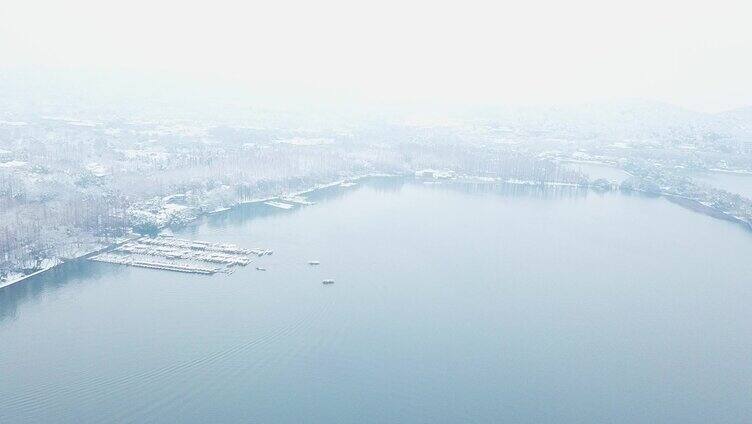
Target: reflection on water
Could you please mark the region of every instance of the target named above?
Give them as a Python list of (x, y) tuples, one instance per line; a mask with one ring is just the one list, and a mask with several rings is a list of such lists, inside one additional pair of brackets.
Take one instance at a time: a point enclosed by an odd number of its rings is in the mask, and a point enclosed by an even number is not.
[[(408, 185), (420, 186), (428, 189), (434, 188), (440, 190), (450, 189), (466, 193), (489, 194), (495, 194), (507, 197), (530, 197), (544, 199), (558, 199), (582, 197), (587, 196), (589, 191), (587, 188), (570, 186), (513, 184), (502, 182), (480, 182), (442, 181), (426, 183), (412, 178), (394, 177), (372, 177), (361, 180), (357, 186), (343, 187), (337, 185), (320, 189), (304, 195), (308, 200), (318, 203), (339, 199), (365, 185), (376, 193), (393, 193), (398, 192)], [(194, 236), (198, 234), (200, 226), (204, 225), (210, 228), (220, 228), (241, 225), (251, 220), (274, 216), (296, 215), (303, 209), (299, 207), (287, 210), (267, 205), (261, 202), (242, 204), (229, 210), (207, 216), (180, 230), (181, 234)]]
[[(83, 260), (77, 260), (62, 264), (50, 270), (13, 285), (0, 289), (0, 323), (5, 320), (13, 319), (17, 316), (19, 305), (28, 302), (32, 302), (70, 284), (76, 284), (85, 281), (103, 278), (110, 274), (122, 271), (121, 267)], [(203, 217), (194, 223), (179, 230), (182, 237), (199, 237), (201, 225), (210, 228), (224, 228), (230, 226), (239, 226), (252, 220), (273, 216), (281, 216), (300, 213), (301, 208), (286, 210), (259, 203), (249, 203), (240, 205), (229, 210)], [(310, 200), (316, 202), (325, 202), (341, 198), (360, 186), (344, 187), (336, 185), (318, 190), (305, 195)], [(385, 178), (375, 177), (365, 179), (359, 184), (365, 184), (379, 192), (390, 192), (399, 191), (408, 180), (400, 178)]]
[[(282, 216), (286, 214), (295, 214), (301, 211), (300, 207), (287, 210), (267, 205), (262, 202), (241, 204), (231, 209), (205, 217), (185, 229), (180, 230), (181, 234), (195, 235), (198, 228), (203, 225), (214, 228), (224, 227), (228, 225), (240, 225), (250, 220), (272, 216)], [(342, 187), (338, 185), (323, 188), (303, 195), (307, 199), (317, 203), (335, 200), (344, 196), (364, 184), (379, 192), (391, 192), (398, 191), (408, 180), (395, 177), (373, 177), (362, 179), (358, 186)]]
[(20, 305), (29, 302), (33, 302), (43, 297), (47, 296), (64, 287), (71, 284), (78, 284), (92, 280), (100, 279), (117, 272), (118, 268), (107, 264), (95, 263), (83, 260), (78, 260), (64, 263), (46, 272), (34, 276), (16, 284), (0, 289), (0, 322), (16, 318)]
[(494, 183), (480, 182), (447, 182), (442, 184), (428, 185), (437, 189), (443, 189), (443, 186), (466, 193), (475, 194), (494, 194), (506, 197), (528, 197), (540, 199), (557, 199), (574, 198), (587, 196), (588, 192), (588, 188), (562, 185), (538, 185), (516, 184), (501, 182)]
[[(594, 194), (566, 187), (442, 183), (433, 185), (398, 179), (375, 179), (350, 188), (334, 187), (308, 196), (316, 205), (287, 211), (256, 204), (208, 217), (176, 235), (275, 249), (274, 255), (256, 259), (269, 271), (260, 273), (251, 266), (211, 277), (83, 262), (71, 263), (0, 293), (0, 423), (205, 422), (516, 422), (539, 423), (598, 422), (705, 422), (746, 423), (752, 414), (749, 387), (752, 380), (750, 322), (752, 247), (748, 235), (733, 225), (688, 211), (659, 197), (625, 196), (617, 192)], [(331, 277), (336, 284), (320, 284)]]

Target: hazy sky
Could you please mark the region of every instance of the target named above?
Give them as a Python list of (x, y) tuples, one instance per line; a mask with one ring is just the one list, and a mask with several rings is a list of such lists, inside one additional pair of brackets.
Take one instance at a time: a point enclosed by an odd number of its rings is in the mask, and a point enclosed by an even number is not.
[(546, 103), (577, 102), (628, 97), (643, 97), (710, 111), (752, 104), (752, 0), (678, 1), (591, 1), (587, 0), (492, 2), (460, 1), (442, 5), (439, 1), (284, 1), (245, 2), (203, 1), (193, 5), (180, 1), (65, 1), (3, 0), (0, 4), (0, 62), (3, 67), (42, 66), (108, 71), (115, 69), (178, 75), (202, 81), (224, 81), (255, 89), (382, 101), (423, 101), (505, 103)]

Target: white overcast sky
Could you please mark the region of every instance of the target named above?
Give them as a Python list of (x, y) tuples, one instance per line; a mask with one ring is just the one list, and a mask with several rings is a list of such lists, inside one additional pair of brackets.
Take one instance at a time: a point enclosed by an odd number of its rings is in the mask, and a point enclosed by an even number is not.
[(322, 94), (391, 102), (410, 101), (472, 103), (562, 103), (640, 97), (711, 111), (752, 104), (752, 1), (721, 0), (698, 2), (671, 0), (594, 1), (584, 0), (491, 2), (391, 1), (362, 2), (321, 0), (300, 2), (270, 0), (262, 2), (186, 1), (67, 1), (4, 0), (0, 2), (0, 70), (16, 67), (60, 67), (107, 72), (114, 69), (177, 75), (201, 81), (221, 81), (256, 89)]

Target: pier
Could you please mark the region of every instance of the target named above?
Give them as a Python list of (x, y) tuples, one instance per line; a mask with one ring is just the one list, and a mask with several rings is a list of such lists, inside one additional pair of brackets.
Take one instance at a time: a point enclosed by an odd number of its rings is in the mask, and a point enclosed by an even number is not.
[(271, 199), (264, 202), (265, 205), (271, 206), (276, 208), (288, 210), (293, 208), (297, 206), (306, 206), (313, 205), (316, 203), (306, 199), (301, 193), (298, 193)]
[(281, 209), (285, 209), (288, 210), (293, 208), (294, 206), (293, 204), (285, 203), (277, 201), (267, 201), (263, 204)]
[(194, 265), (185, 265), (153, 261), (145, 261), (128, 259), (123, 257), (117, 256), (107, 253), (90, 258), (91, 261), (110, 263), (145, 268), (166, 270), (179, 272), (200, 274), (209, 275), (214, 274), (220, 271), (220, 268), (212, 268)]
[(109, 251), (88, 258), (93, 261), (145, 268), (208, 275), (220, 272), (230, 272), (233, 266), (248, 266), (252, 261), (251, 256), (261, 257), (272, 254), (272, 250), (257, 248), (249, 249), (241, 248), (233, 244), (217, 243), (183, 239), (167, 236), (159, 236), (154, 238), (144, 237), (125, 243)]
[(303, 206), (313, 205), (316, 203), (311, 201), (310, 201), (305, 198), (301, 196), (288, 196), (290, 197), (285, 197), (281, 199), (285, 202), (293, 204), (295, 204)]

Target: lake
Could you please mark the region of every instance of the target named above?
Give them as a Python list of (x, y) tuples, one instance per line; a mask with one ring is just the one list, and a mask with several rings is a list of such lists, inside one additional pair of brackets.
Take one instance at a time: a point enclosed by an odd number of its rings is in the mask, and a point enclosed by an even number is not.
[[(287, 211), (249, 204), (208, 218), (178, 233), (182, 237), (274, 249), (275, 253), (229, 275), (200, 276), (90, 262), (74, 262), (0, 291), (0, 423), (206, 422), (426, 422), (485, 422), (548, 423), (614, 422), (747, 423), (752, 415), (752, 260), (752, 234), (729, 222), (712, 219), (659, 198), (568, 189), (533, 189), (515, 186), (430, 185), (396, 179), (374, 179), (349, 188), (333, 187), (308, 196), (318, 204)], [(337, 280), (333, 285), (320, 284), (327, 277)]]

